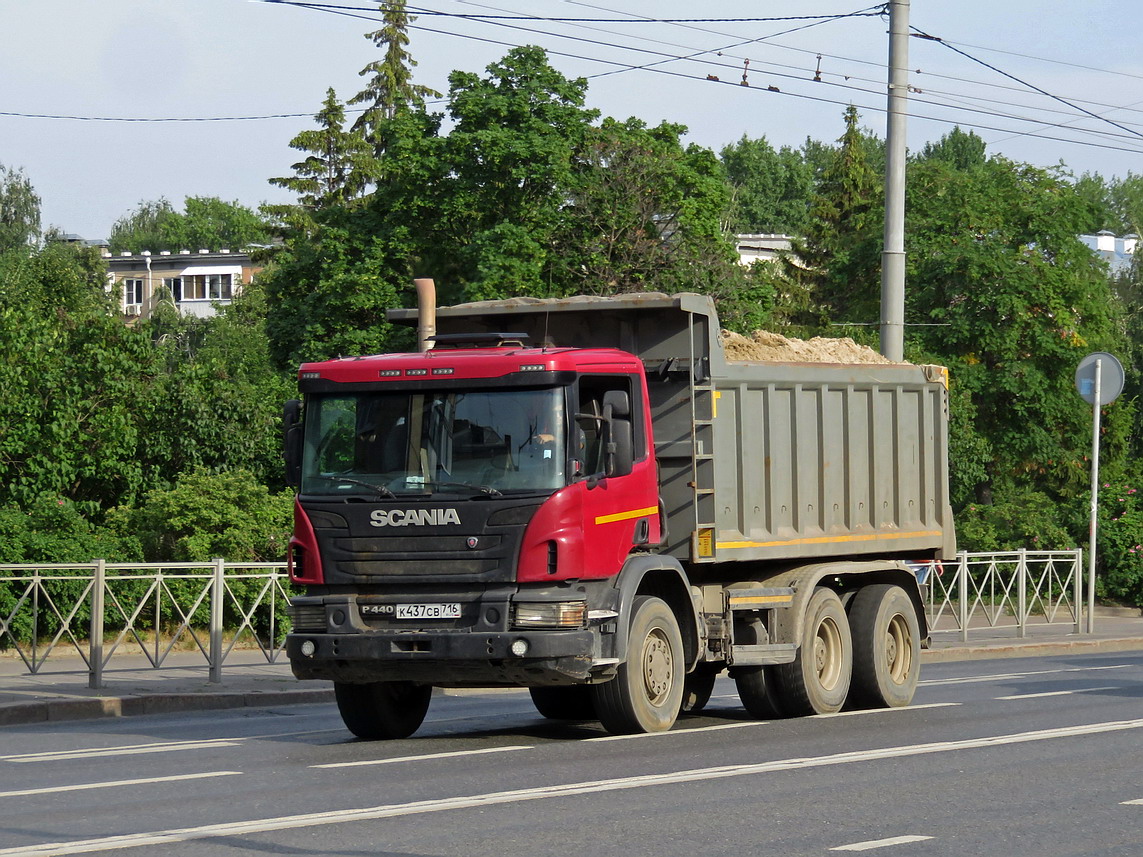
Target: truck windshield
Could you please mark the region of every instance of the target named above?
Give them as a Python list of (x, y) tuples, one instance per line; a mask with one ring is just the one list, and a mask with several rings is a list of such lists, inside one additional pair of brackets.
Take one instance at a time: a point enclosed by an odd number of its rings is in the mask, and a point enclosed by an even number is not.
[(460, 493), (550, 492), (566, 484), (567, 457), (564, 389), (550, 389), (422, 392), (415, 391), (312, 395), (307, 402), (301, 491), (306, 494), (395, 496), (403, 494)]

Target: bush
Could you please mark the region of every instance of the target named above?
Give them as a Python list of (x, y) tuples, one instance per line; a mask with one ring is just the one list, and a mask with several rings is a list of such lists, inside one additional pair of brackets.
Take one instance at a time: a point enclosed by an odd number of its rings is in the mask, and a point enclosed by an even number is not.
[(1077, 542), (1066, 525), (1065, 512), (1060, 503), (1042, 492), (1026, 487), (1015, 487), (997, 491), (992, 504), (971, 503), (965, 506), (956, 517), (958, 549), (973, 552), (992, 552), (1024, 549), (1040, 551), (1073, 549)]
[(1143, 505), (1140, 501), (1139, 482), (1119, 480), (1103, 484), (1100, 492), (1099, 525), (1097, 537), (1098, 562), (1097, 595), (1143, 607)]
[(283, 559), (292, 524), (292, 492), (273, 494), (248, 471), (240, 469), (218, 473), (199, 468), (180, 476), (174, 488), (150, 490), (139, 507), (114, 509), (108, 520), (121, 531), (133, 531), (141, 542), (144, 558), (149, 562), (199, 562), (221, 557), (233, 562), (274, 561)]
[[(273, 494), (249, 471), (241, 469), (218, 472), (200, 468), (181, 475), (173, 488), (151, 490), (138, 507), (112, 510), (108, 521), (122, 531), (136, 532), (147, 562), (207, 562), (219, 557), (235, 563), (283, 560), (292, 527), (293, 494), (289, 491)], [(228, 578), (227, 585), (238, 604), (253, 604), (262, 582)], [(171, 594), (181, 604), (189, 606), (201, 588), (201, 582), (172, 579), (167, 584)], [(231, 628), (242, 620), (229, 596), (225, 602), (224, 621)], [(205, 600), (191, 618), (196, 625), (209, 623), (209, 605)], [(262, 619), (255, 628), (261, 633), (267, 629), (268, 611), (258, 611)], [(276, 611), (277, 623), (285, 622), (285, 605), (281, 603)]]
[[(94, 526), (79, 512), (74, 503), (57, 497), (41, 496), (25, 510), (11, 504), (0, 507), (0, 563), (87, 563), (100, 558), (123, 562), (142, 560), (140, 544), (134, 537)], [(90, 619), (90, 599), (84, 597), (87, 587), (86, 581), (66, 579), (66, 572), (48, 570), (43, 575), (64, 579), (42, 581), (42, 592), (65, 618), (77, 602), (83, 600), (71, 620), (72, 627), (83, 627)], [(6, 618), (13, 613), (28, 587), (24, 574), (11, 574), (16, 580), (0, 583), (0, 617)], [(23, 609), (13, 614), (10, 626), (12, 636), (22, 641), (31, 639), (33, 632), (30, 609)], [(61, 625), (58, 617), (42, 598), (36, 634), (53, 636)], [(5, 648), (10, 641), (0, 638), (0, 649)]]

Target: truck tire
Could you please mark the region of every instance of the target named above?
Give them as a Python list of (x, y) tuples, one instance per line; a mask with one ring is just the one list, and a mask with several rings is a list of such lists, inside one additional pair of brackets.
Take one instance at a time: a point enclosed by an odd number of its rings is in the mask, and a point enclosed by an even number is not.
[(902, 587), (889, 584), (865, 586), (857, 592), (850, 606), (849, 615), (854, 647), (852, 703), (862, 708), (905, 707), (911, 702), (918, 684), (920, 668), (920, 631), (914, 603)]
[(334, 682), (335, 696), (340, 715), (346, 727), (357, 737), (366, 740), (384, 740), (406, 738), (413, 734), (422, 724), (430, 704), (432, 688), (404, 681), (389, 681), (364, 684)]
[(676, 617), (667, 604), (657, 597), (639, 596), (633, 602), (626, 660), (618, 665), (616, 677), (610, 681), (591, 686), (597, 716), (606, 730), (617, 734), (666, 731), (675, 723), (682, 702), (684, 658), (682, 638)]
[(734, 668), (732, 673), (740, 699), (747, 713), (758, 719), (776, 719), (786, 716), (776, 698), (776, 683), (775, 668), (771, 666), (747, 666)]
[(585, 685), (575, 686), (550, 686), (529, 688), (530, 696), (537, 711), (545, 718), (556, 720), (594, 720), (596, 716), (590, 686)]
[(782, 709), (793, 717), (838, 712), (846, 701), (852, 677), (853, 665), (853, 644), (849, 623), (840, 598), (831, 589), (818, 587), (807, 603), (799, 649), (793, 662), (776, 666), (773, 674), (777, 680), (777, 696)]
[(705, 708), (713, 691), (717, 675), (721, 670), (701, 665), (684, 677), (683, 694), (680, 709), (680, 714), (698, 714)]

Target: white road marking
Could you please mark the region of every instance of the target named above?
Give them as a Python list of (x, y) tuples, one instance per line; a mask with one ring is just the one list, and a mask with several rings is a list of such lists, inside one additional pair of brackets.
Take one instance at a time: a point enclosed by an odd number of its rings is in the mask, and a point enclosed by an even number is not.
[(996, 699), (1005, 701), (1031, 699), (1089, 693), (1120, 689), (1118, 685), (1101, 687), (1034, 693), (1013, 695), (997, 697)]
[(227, 836), (238, 836), (282, 830), (407, 816), (469, 808), (520, 803), (528, 801), (602, 793), (665, 785), (724, 779), (734, 777), (993, 747), (1001, 745), (1060, 739), (1143, 728), (1143, 719), (1137, 719), (917, 745), (909, 745), (752, 764), (734, 765), (584, 782), (352, 809), (302, 814), (83, 840), (26, 845), (0, 850), (0, 857), (47, 855), (68, 855), (134, 847), (153, 847), (172, 843)]
[(882, 708), (864, 709), (831, 713), (812, 715), (810, 719), (822, 719), (877, 714), (885, 714), (899, 712), (912, 711), (935, 708), (954, 707), (962, 705), (962, 703), (935, 703), (894, 708)]
[(929, 840), (934, 837), (919, 835), (906, 835), (851, 844), (828, 849), (832, 851), (864, 851), (891, 846), (919, 842)]
[(1125, 801), (1120, 805), (1138, 805), (1143, 806), (1143, 799), (1137, 799), (1133, 800)]
[(208, 739), (210, 740), (192, 741), (168, 742), (93, 748), (66, 751), (0, 756), (0, 761), (20, 763), (72, 760), (109, 756), (132, 755), (205, 749), (235, 746), (243, 739)]
[(200, 773), (104, 782), (60, 786), (30, 789), (0, 792), (0, 798), (79, 791), (147, 784), (210, 778), (226, 776), (241, 775), (240, 771), (218, 771)]
[(455, 757), (465, 757), (475, 755), (521, 750), (534, 749), (533, 746), (525, 745), (488, 748), (476, 750), (443, 752), (441, 753), (370, 760), (362, 760), (340, 763), (328, 763), (308, 766), (311, 768), (324, 769), (369, 766), (395, 763), (412, 762)]
[(702, 727), (681, 728), (660, 732), (608, 735), (583, 739), (583, 742), (588, 743), (616, 741), (662, 737), (676, 735), (691, 734), (730, 729), (750, 727), (764, 725), (771, 721), (748, 721)]
[(999, 674), (928, 680), (919, 681), (919, 685), (934, 686), (975, 683), (999, 681), (1043, 675), (1048, 675), (1077, 672), (1087, 673), (1103, 670), (1113, 670), (1129, 668), (1137, 666), (1132, 664), (1121, 664), (1104, 666), (1065, 668), (1014, 673)]

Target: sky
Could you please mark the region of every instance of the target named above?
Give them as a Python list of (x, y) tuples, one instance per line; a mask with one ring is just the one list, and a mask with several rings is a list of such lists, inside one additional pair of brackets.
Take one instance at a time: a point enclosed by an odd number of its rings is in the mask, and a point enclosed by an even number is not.
[[(380, 53), (363, 34), (378, 27), (377, 3), (366, 0), (327, 0), (324, 8), (251, 0), (0, 0), (0, 165), (24, 171), (42, 200), (42, 223), (90, 239), (107, 237), (115, 221), (146, 201), (166, 198), (179, 209), (187, 196), (214, 196), (248, 205), (292, 201), (291, 193), (267, 183), (273, 176), (287, 176), (300, 155), (288, 142), (312, 122), (330, 86), (344, 101), (363, 88), (359, 71)], [(807, 138), (836, 141), (847, 104), (857, 105), (863, 126), (883, 136), (888, 50), (887, 17), (854, 14), (880, 8), (858, 0), (708, 0), (702, 4), (680, 0), (422, 0), (409, 32), (416, 82), (446, 93), (452, 69), (481, 72), (515, 45), (539, 44), (565, 76), (588, 78), (588, 105), (608, 116), (685, 124), (688, 141), (717, 150), (740, 139), (765, 137), (772, 145), (799, 147)], [(910, 103), (907, 144), (913, 152), (958, 126), (978, 132), (992, 153), (1030, 164), (1119, 177), (1143, 171), (1143, 52), (1138, 49), (1138, 25), (1123, 2), (1035, 0), (911, 0), (908, 17), (918, 37), (909, 39)]]

